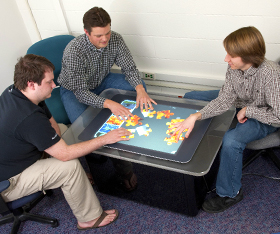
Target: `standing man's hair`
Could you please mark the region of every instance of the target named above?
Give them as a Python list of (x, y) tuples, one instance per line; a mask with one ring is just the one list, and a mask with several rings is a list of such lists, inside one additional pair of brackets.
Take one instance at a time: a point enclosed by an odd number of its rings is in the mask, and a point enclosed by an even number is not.
[(54, 65), (47, 59), (44, 57), (32, 54), (28, 54), (23, 57), (19, 58), (18, 62), (15, 66), (14, 77), (14, 84), (17, 89), (22, 90), (26, 90), (28, 81), (32, 81), (37, 84), (41, 86), (41, 83), (44, 78), (44, 73), (47, 71), (54, 71), (55, 69)]
[(235, 57), (241, 57), (242, 61), (245, 63), (250, 63), (254, 66), (252, 67), (257, 67), (264, 61), (265, 57), (266, 49), (264, 40), (262, 35), (259, 30), (254, 27), (250, 26), (248, 27), (244, 27), (237, 30), (233, 32), (226, 37), (223, 42), (225, 49), (230, 56)]
[(102, 8), (97, 7), (93, 7), (85, 13), (83, 18), (84, 30), (85, 28), (90, 35), (91, 31), (91, 28), (94, 27), (105, 27), (109, 24), (111, 24), (111, 19), (108, 13)]

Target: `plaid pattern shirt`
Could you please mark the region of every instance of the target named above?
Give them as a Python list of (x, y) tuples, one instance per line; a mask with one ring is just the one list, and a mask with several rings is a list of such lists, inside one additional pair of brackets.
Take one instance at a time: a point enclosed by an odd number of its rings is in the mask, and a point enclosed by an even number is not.
[(101, 49), (97, 49), (89, 40), (86, 34), (81, 35), (71, 41), (67, 46), (64, 51), (62, 62), (62, 67), (61, 72), (58, 78), (58, 83), (65, 88), (72, 91), (80, 102), (89, 105), (96, 107), (103, 108), (103, 106), (105, 99), (91, 92), (90, 90), (94, 89), (101, 84), (102, 80), (109, 74), (111, 67), (115, 64), (120, 67), (126, 79), (134, 89), (137, 85), (142, 84), (139, 72), (136, 67), (131, 54), (121, 35), (112, 31), (111, 33), (111, 37), (107, 46)]
[(227, 110), (232, 106), (239, 108), (247, 107), (246, 112), (246, 118), (253, 118), (263, 123), (275, 126), (276, 127), (280, 127), (280, 67), (274, 62), (265, 59), (263, 63), (257, 68), (251, 67), (244, 72), (240, 70), (233, 70), (228, 66), (225, 83), (221, 89), (217, 98), (213, 100), (205, 107), (200, 111), (203, 120), (221, 114)]

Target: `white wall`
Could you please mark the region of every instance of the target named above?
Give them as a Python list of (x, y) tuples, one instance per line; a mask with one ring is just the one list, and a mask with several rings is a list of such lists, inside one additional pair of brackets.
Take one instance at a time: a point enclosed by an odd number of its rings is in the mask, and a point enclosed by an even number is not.
[(27, 49), (31, 44), (31, 41), (23, 22), (17, 6), (15, 0), (1, 0), (0, 3), (0, 42), (1, 46), (0, 61), (0, 69), (1, 73), (0, 80), (0, 95), (6, 87), (13, 83), (13, 79), (14, 67), (16, 63), (18, 58), (26, 53)]
[(280, 1), (270, 0), (237, 0), (233, 1), (217, 0), (144, 0), (139, 1), (131, 0), (29, 0), (30, 7), (42, 38), (60, 34), (71, 34), (75, 36), (83, 33), (82, 17), (87, 10), (94, 6), (102, 6), (112, 17), (112, 29), (122, 34), (131, 52), (140, 71), (154, 73), (157, 82), (151, 81), (146, 83), (163, 87), (154, 87), (154, 91), (158, 88), (161, 92), (165, 92), (164, 86), (174, 86), (186, 89), (197, 89), (204, 84), (213, 89), (222, 85), (227, 65), (224, 61), (225, 52), (221, 42), (230, 33), (238, 28), (251, 25), (257, 27), (262, 33), (265, 39), (267, 48), (267, 58), (273, 60), (280, 60), (280, 35), (279, 31), (280, 13)]

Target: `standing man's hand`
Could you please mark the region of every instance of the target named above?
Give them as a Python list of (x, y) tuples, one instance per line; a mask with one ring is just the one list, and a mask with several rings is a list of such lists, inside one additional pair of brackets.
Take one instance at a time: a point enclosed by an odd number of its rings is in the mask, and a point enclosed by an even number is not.
[(146, 92), (143, 86), (143, 85), (140, 84), (135, 87), (137, 93), (136, 104), (137, 102), (136, 107), (137, 109), (140, 106), (141, 113), (143, 110), (143, 106), (147, 111), (148, 109), (149, 106), (152, 111), (153, 107), (152, 104), (153, 102), (156, 106), (158, 104), (152, 99), (149, 96)]
[(241, 109), (237, 114), (237, 118), (240, 124), (241, 123), (245, 123), (246, 122), (248, 118), (246, 116), (246, 111), (247, 107), (245, 107)]
[(106, 108), (110, 109), (113, 114), (120, 120), (123, 120), (130, 119), (130, 117), (133, 117), (133, 114), (126, 108), (122, 105), (114, 101), (107, 99), (106, 99), (104, 103), (104, 108)]

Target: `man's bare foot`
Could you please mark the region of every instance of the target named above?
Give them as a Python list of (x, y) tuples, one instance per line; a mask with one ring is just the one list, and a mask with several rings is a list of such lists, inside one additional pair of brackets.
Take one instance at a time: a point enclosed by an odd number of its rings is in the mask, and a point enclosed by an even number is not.
[(91, 221), (87, 222), (79, 222), (78, 220), (78, 229), (82, 230), (86, 230), (94, 228), (102, 227), (107, 225), (116, 220), (118, 216), (118, 211), (114, 209), (112, 210), (108, 210), (104, 211), (102, 215), (95, 219)]
[(128, 176), (125, 180), (124, 178), (124, 183), (125, 187), (129, 190), (132, 190), (136, 188), (137, 184), (137, 178), (135, 174), (133, 172), (130, 178)]

